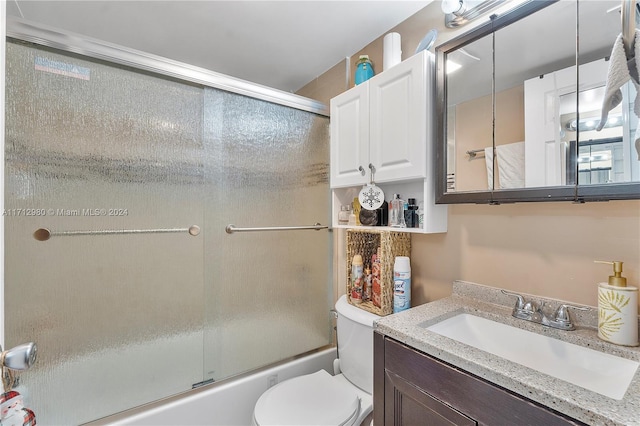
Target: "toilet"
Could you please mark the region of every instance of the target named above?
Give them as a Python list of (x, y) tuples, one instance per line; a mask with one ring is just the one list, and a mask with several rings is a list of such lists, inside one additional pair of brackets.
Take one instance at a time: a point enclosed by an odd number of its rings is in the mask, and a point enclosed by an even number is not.
[(380, 317), (349, 304), (344, 294), (337, 302), (335, 306), (337, 312), (338, 360), (334, 376), (324, 370), (290, 379), (273, 386), (260, 396), (254, 408), (253, 419), (253, 426), (294, 425), (325, 425), (350, 426), (369, 425), (373, 409), (373, 322)]

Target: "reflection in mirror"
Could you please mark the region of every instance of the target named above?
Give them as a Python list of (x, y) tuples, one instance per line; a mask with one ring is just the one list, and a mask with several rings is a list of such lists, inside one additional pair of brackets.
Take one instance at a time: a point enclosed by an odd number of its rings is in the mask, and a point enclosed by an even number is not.
[[(608, 120), (600, 131), (596, 131), (600, 118), (601, 107), (605, 92), (605, 87), (601, 86), (592, 89), (581, 91), (579, 100), (580, 112), (579, 122), (574, 111), (568, 112), (563, 109), (563, 105), (576, 105), (575, 92), (561, 97), (560, 118), (562, 141), (570, 149), (566, 161), (566, 173), (567, 182), (581, 185), (614, 183), (629, 181), (627, 174), (631, 171), (627, 166), (629, 162), (625, 162), (623, 137), (624, 133), (622, 115), (622, 103), (617, 106), (609, 112)], [(581, 138), (578, 145), (578, 133)]]
[[(622, 63), (624, 67), (615, 71), (630, 76), (632, 72), (627, 66), (624, 48), (620, 40), (620, 50), (613, 49), (617, 38), (622, 30), (620, 20), (620, 1), (613, 4), (609, 1), (581, 1), (579, 12), (580, 25), (579, 35), (580, 79), (579, 124), (574, 117), (566, 117), (568, 123), (563, 122), (568, 139), (572, 145), (572, 156), (571, 161), (575, 161), (578, 186), (633, 182), (640, 182), (640, 153), (636, 149), (636, 133), (638, 118), (634, 110), (636, 90), (631, 81), (620, 87), (621, 101), (608, 111), (602, 111), (607, 92), (607, 77), (612, 63)], [(601, 123), (602, 114), (608, 118)]]
[(485, 160), (485, 147), (492, 154), (492, 75), (493, 71), (492, 46), (492, 35), (490, 34), (446, 54), (447, 102), (447, 191), (485, 191), (492, 188), (493, 181), (491, 170), (490, 155), (488, 166)]
[[(575, 92), (577, 85), (576, 64), (576, 1), (561, 1), (524, 18), (516, 23), (500, 29), (495, 33), (496, 121), (495, 141), (496, 145), (495, 173), (497, 177), (496, 189), (506, 189), (530, 187), (556, 186), (568, 184), (562, 179), (567, 146), (562, 142), (559, 121), (560, 99), (567, 93)], [(576, 103), (565, 105), (569, 113), (575, 113)]]
[[(455, 181), (455, 187), (450, 184), (446, 192), (463, 192), (564, 185), (567, 147), (561, 141), (558, 112), (560, 96), (576, 91), (577, 81), (575, 68), (576, 48), (576, 1), (562, 1), (554, 4), (468, 44), (446, 53), (447, 62), (460, 58), (467, 59), (458, 71), (447, 74), (447, 163), (448, 182)], [(493, 90), (493, 75), (495, 71), (495, 98)], [(469, 55), (481, 60), (468, 61)], [(493, 63), (495, 36), (495, 68)], [(495, 131), (492, 125), (495, 117)]]
[[(636, 86), (631, 83), (607, 87), (610, 64), (618, 64), (620, 75), (638, 81), (640, 56), (630, 61), (630, 71), (623, 47), (613, 49), (622, 28), (620, 2), (592, 0), (564, 0), (552, 2), (527, 1), (512, 11), (493, 17), (491, 22), (436, 48), (438, 59), (438, 109), (441, 140), (439, 147), (439, 202), (500, 202), (550, 200), (603, 200), (640, 198), (640, 132), (638, 124), (640, 100), (636, 106)], [(448, 65), (457, 59), (464, 63), (454, 73)]]

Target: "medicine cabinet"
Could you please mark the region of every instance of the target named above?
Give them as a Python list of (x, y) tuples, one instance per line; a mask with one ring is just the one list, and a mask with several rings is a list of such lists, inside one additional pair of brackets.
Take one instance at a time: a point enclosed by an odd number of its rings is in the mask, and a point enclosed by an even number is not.
[[(567, 0), (563, 1), (529, 1), (500, 16), (492, 16), (489, 22), (436, 48), (436, 65), (437, 134), (436, 141), (437, 203), (498, 203), (528, 201), (599, 201), (640, 198), (640, 139), (635, 139), (639, 120), (634, 112), (635, 88), (630, 82), (621, 87), (622, 101), (608, 113), (606, 121), (600, 119), (612, 49), (621, 30), (620, 2)], [(596, 130), (601, 120), (603, 129)]]

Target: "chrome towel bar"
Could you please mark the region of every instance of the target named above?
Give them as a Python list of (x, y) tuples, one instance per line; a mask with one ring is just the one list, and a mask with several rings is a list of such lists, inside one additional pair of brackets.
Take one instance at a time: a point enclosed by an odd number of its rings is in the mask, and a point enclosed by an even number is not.
[(148, 234), (171, 233), (187, 233), (192, 236), (197, 236), (200, 232), (200, 227), (196, 225), (193, 225), (188, 228), (153, 229), (145, 229), (101, 230), (60, 231), (51, 231), (46, 228), (38, 228), (33, 234), (34, 238), (39, 241), (48, 241), (51, 237), (64, 236), (104, 235), (114, 235), (137, 234)]
[(469, 155), (470, 158), (474, 158), (480, 153), (484, 153), (485, 150), (483, 149), (477, 149), (475, 150), (470, 150), (466, 151), (466, 154)]
[(622, 0), (621, 10), (622, 32), (623, 44), (628, 60), (634, 56), (634, 44), (636, 29), (636, 24), (635, 20), (636, 16), (636, 0)]
[(315, 230), (328, 229), (328, 226), (321, 225), (319, 222), (314, 225), (308, 226), (295, 226), (273, 227), (265, 227), (243, 228), (239, 228), (232, 224), (227, 225), (225, 229), (228, 234), (231, 234), (237, 232), (252, 232), (275, 231), (285, 231), (308, 230)]

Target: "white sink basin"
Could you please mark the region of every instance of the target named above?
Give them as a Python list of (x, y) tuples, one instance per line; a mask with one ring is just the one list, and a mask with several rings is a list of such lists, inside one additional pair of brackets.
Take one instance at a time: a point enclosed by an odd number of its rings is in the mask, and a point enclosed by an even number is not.
[(617, 400), (621, 400), (634, 376), (640, 363), (573, 344), (468, 314), (460, 314), (426, 328), (439, 334), (557, 378)]

